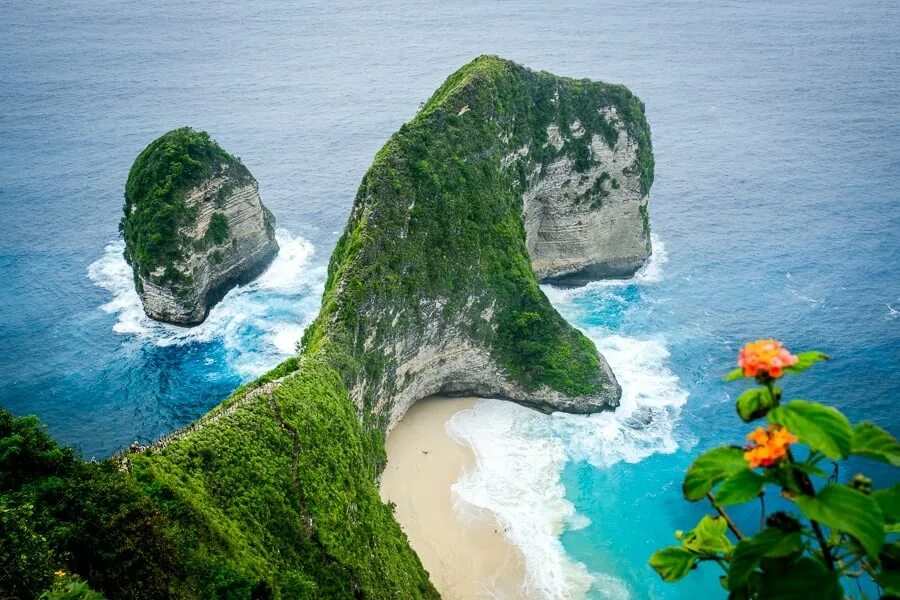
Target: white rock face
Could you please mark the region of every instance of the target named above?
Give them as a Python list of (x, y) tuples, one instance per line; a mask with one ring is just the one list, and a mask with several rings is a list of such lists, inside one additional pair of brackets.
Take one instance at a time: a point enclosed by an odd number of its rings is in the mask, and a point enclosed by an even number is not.
[[(182, 257), (174, 266), (187, 280), (187, 284), (178, 285), (153, 283), (152, 278), (162, 276), (162, 271), (151, 273), (150, 277), (140, 276), (139, 292), (146, 314), (156, 320), (182, 325), (197, 325), (205, 319), (211, 307), (235, 286), (249, 282), (264, 271), (278, 252), (278, 246), (274, 234), (274, 217), (262, 203), (258, 191), (258, 184), (252, 176), (239, 178), (230, 176), (226, 165), (222, 165), (221, 171), (188, 191), (184, 200), (188, 209), (196, 207), (197, 217), (193, 226), (180, 230)], [(214, 240), (208, 233), (214, 215), (227, 219), (227, 235), (222, 240)]]
[[(603, 111), (605, 117), (618, 128), (619, 136), (612, 149), (600, 135), (594, 134), (590, 141), (590, 167), (581, 173), (576, 170), (572, 158), (564, 154), (541, 170), (539, 165), (529, 178), (529, 184), (522, 196), (527, 245), (535, 273), (541, 281), (579, 286), (595, 279), (628, 277), (643, 265), (651, 251), (649, 226), (646, 216), (648, 197), (641, 190), (640, 177), (635, 167), (637, 144), (630, 136), (613, 107)], [(558, 150), (568, 143), (557, 124), (547, 128), (549, 143)], [(577, 140), (584, 136), (584, 131), (577, 119), (569, 127), (569, 135)], [(503, 161), (505, 167), (524, 154), (519, 149)]]
[[(374, 410), (376, 414), (386, 413), (388, 431), (394, 427), (417, 400), (434, 395), (461, 395), (508, 399), (544, 412), (562, 411), (573, 413), (591, 413), (616, 408), (620, 391), (614, 376), (604, 361), (600, 364), (609, 383), (604, 392), (590, 395), (568, 396), (546, 386), (528, 391), (510, 379), (492, 357), (489, 350), (475, 345), (461, 332), (445, 330), (439, 337), (435, 327), (423, 339), (403, 341), (396, 347), (398, 366), (393, 382), (396, 386), (393, 391), (381, 390), (374, 395), (380, 399)], [(366, 382), (362, 382), (351, 390), (351, 395), (358, 404)]]

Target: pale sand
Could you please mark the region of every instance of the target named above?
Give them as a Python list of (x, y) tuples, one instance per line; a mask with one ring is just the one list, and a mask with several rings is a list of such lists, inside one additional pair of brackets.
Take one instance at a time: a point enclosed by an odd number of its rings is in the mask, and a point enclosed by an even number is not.
[(453, 414), (474, 406), (475, 398), (432, 397), (417, 402), (390, 434), (386, 444), (387, 464), (382, 477), (380, 488), (382, 499), (396, 503), (396, 517), (441, 595), (445, 600), (466, 600), (479, 598), (522, 598), (525, 578), (524, 559), (516, 547), (509, 542), (491, 512), (481, 511), (474, 521), (468, 512), (464, 522), (455, 511), (451, 487), (463, 473), (474, 467), (474, 455), (469, 447), (456, 442), (446, 432), (445, 425)]

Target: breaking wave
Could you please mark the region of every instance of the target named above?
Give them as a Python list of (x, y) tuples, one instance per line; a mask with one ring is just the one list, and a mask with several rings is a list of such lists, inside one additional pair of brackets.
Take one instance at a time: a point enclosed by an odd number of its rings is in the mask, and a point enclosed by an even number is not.
[[(458, 512), (464, 519), (467, 511), (490, 510), (525, 557), (527, 576), (526, 588), (530, 597), (554, 599), (592, 597), (621, 599), (633, 597), (626, 582), (613, 574), (592, 572), (568, 555), (560, 540), (563, 531), (583, 528), (590, 524), (589, 516), (578, 513), (568, 498), (561, 478), (566, 464), (583, 461), (601, 470), (621, 462), (636, 463), (656, 453), (674, 453), (679, 447), (674, 430), (688, 395), (668, 365), (669, 355), (664, 338), (652, 336), (641, 338), (626, 336), (611, 328), (590, 325), (592, 315), (582, 306), (576, 311), (568, 304), (590, 302), (596, 311), (607, 310), (605, 303), (593, 301), (604, 290), (613, 295), (617, 286), (652, 283), (661, 280), (661, 265), (667, 260), (663, 244), (654, 238), (654, 256), (631, 280), (593, 283), (577, 289), (544, 288), (555, 305), (589, 336), (609, 363), (622, 388), (621, 406), (615, 411), (583, 416), (561, 413), (545, 415), (509, 402), (489, 399), (478, 400), (473, 409), (458, 413), (446, 424), (450, 436), (471, 447), (476, 457), (476, 466), (452, 487)], [(643, 310), (639, 300), (630, 306), (632, 310)]]
[(206, 320), (196, 327), (186, 328), (154, 321), (145, 315), (138, 295), (134, 288), (131, 268), (123, 257), (124, 241), (114, 241), (107, 245), (103, 256), (88, 267), (87, 274), (94, 284), (110, 292), (112, 299), (99, 308), (103, 311), (117, 316), (112, 330), (118, 334), (134, 337), (158, 346), (218, 343), (225, 347), (228, 364), (237, 374), (246, 379), (260, 375), (294, 352), (306, 326), (315, 318), (319, 308), (325, 277), (325, 268), (310, 266), (315, 249), (310, 242), (283, 229), (275, 231), (280, 251), (267, 270), (253, 282), (233, 289), (211, 310)]

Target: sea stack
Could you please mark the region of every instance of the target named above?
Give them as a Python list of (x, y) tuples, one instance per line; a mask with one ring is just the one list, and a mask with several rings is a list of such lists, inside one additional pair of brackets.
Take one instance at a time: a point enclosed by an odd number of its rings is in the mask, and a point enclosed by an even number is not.
[(651, 253), (646, 203), (653, 178), (654, 161), (643, 103), (624, 86), (537, 72), (495, 56), (481, 56), (449, 77), (412, 120), (401, 127), (377, 154), (358, 191), (346, 230), (333, 252), (321, 315), (307, 330), (302, 345), (312, 351), (324, 348), (343, 365), (357, 365), (344, 381), (361, 416), (389, 431), (416, 400), (435, 394), (504, 398), (547, 412), (589, 413), (616, 408), (622, 392), (609, 366), (590, 340), (559, 316), (538, 285), (539, 281), (574, 283), (633, 274)]
[(147, 315), (152, 319), (183, 326), (192, 326), (202, 323), (211, 308), (234, 286), (247, 283), (263, 272), (278, 252), (273, 214), (261, 203), (257, 182), (240, 160), (226, 152), (204, 132), (185, 127), (170, 131), (152, 142), (133, 162), (126, 184), (124, 214), (119, 226), (126, 242), (125, 257), (133, 269), (135, 286)]

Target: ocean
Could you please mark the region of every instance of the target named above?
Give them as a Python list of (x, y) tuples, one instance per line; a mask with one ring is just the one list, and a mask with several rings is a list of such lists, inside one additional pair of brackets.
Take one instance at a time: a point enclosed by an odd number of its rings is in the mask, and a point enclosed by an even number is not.
[[(722, 443), (742, 443), (747, 427), (738, 423), (731, 405), (741, 385), (721, 382), (743, 342), (771, 335), (794, 350), (821, 349), (834, 359), (787, 383), (788, 395), (831, 402), (855, 420), (869, 418), (900, 434), (900, 156), (900, 4), (887, 0), (853, 2), (487, 2), (359, 4), (348, 2), (284, 3), (271, 0), (205, 3), (67, 0), (49, 3), (0, 1), (0, 405), (18, 414), (38, 414), (55, 437), (88, 457), (104, 457), (135, 440), (147, 442), (202, 415), (235, 388), (287, 358), (318, 309), (328, 256), (342, 230), (359, 181), (379, 147), (453, 71), (479, 54), (492, 53), (559, 74), (627, 84), (645, 102), (657, 160), (650, 209), (655, 255), (632, 280), (545, 291), (562, 313), (596, 342), (624, 387), (620, 411), (594, 416), (542, 415), (509, 403), (486, 399), (451, 420), (449, 430), (476, 451), (477, 468), (454, 486), (460, 499), (493, 509), (527, 559), (532, 588), (546, 598), (690, 598), (721, 593), (714, 569), (699, 569), (678, 586), (663, 584), (645, 564), (650, 554), (709, 510), (681, 500), (680, 478), (696, 453)], [(258, 179), (263, 200), (276, 216), (281, 253), (265, 276), (227, 295), (202, 326), (187, 330), (151, 322), (141, 312), (117, 233), (127, 172), (134, 157), (156, 136), (183, 124), (203, 129), (244, 162)], [(860, 462), (881, 486), (897, 475)], [(754, 510), (737, 518), (752, 525)]]

